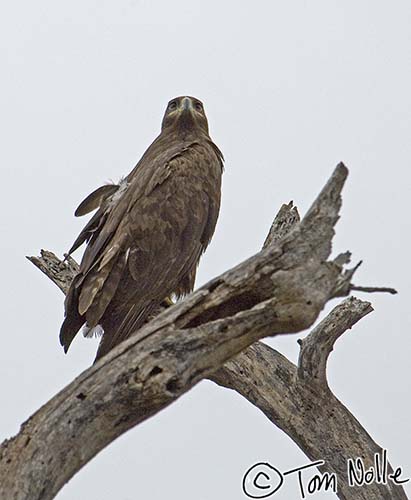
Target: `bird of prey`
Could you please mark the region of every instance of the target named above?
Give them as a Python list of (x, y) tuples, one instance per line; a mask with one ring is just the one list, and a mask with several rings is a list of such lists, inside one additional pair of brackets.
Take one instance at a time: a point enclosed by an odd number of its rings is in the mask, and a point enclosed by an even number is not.
[(76, 217), (98, 209), (73, 244), (68, 253), (75, 251), (83, 242), (88, 243), (79, 268), (65, 299), (65, 318), (60, 331), (60, 341), (66, 353), (78, 330), (84, 325), (86, 336), (102, 332), (96, 361), (139, 328), (162, 302), (173, 294), (179, 298), (193, 289), (199, 259), (211, 240), (219, 213), (223, 164), (223, 154), (210, 138), (207, 119), (201, 101), (194, 97), (183, 96), (172, 99), (168, 104), (163, 120), (160, 134), (149, 147), (135, 167), (119, 184), (102, 186), (88, 196), (75, 211)]

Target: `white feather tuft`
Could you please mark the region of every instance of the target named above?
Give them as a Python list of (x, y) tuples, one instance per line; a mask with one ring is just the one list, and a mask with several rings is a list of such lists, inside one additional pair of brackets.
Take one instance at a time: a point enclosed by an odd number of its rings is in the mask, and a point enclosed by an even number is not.
[(82, 333), (85, 338), (98, 338), (102, 336), (104, 332), (103, 327), (100, 325), (96, 325), (95, 327), (91, 328), (85, 324), (82, 329)]
[(118, 201), (122, 196), (127, 189), (129, 185), (129, 184), (125, 178), (121, 178), (119, 182), (119, 187), (117, 191), (113, 194), (110, 200), (110, 206), (113, 207)]

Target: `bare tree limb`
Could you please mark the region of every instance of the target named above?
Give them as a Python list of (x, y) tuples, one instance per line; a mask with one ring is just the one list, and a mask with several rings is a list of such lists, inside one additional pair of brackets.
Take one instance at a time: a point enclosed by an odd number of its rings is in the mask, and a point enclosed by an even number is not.
[[(327, 262), (341, 201), (340, 194), (348, 170), (340, 164), (300, 224), (295, 210), (284, 226), (280, 220), (293, 210), (291, 205), (276, 222), (262, 251), (204, 286), (181, 302), (164, 311), (81, 375), (39, 410), (25, 423), (17, 436), (3, 443), (0, 449), (0, 497), (10, 499), (50, 499), (86, 463), (99, 451), (125, 431), (156, 413), (176, 399), (200, 380), (209, 376), (230, 359), (262, 337), (305, 330), (313, 323), (324, 305), (334, 294), (349, 256), (345, 254)], [(62, 263), (50, 253), (42, 252), (41, 258), (31, 261), (41, 268), (65, 292), (75, 269), (73, 262)], [(266, 413), (269, 417), (275, 411), (273, 398), (268, 394), (265, 399), (272, 402)], [(244, 355), (267, 347), (257, 343), (245, 351)], [(298, 435), (297, 443), (305, 450), (304, 435)], [(315, 392), (310, 390), (311, 401), (306, 395), (305, 406), (312, 404)], [(293, 405), (293, 390), (284, 404)], [(223, 370), (237, 362), (238, 357), (227, 363)], [(256, 359), (255, 371), (261, 370), (260, 362)], [(279, 232), (284, 228), (282, 236), (275, 237), (276, 227)], [(250, 400), (253, 393), (249, 386), (246, 391)], [(256, 400), (255, 404), (264, 410), (264, 405)], [(269, 383), (268, 375), (262, 383)], [(314, 385), (311, 378), (306, 385)], [(275, 385), (279, 380), (270, 380)]]
[(370, 303), (361, 301), (353, 298), (348, 298), (345, 302), (334, 308), (330, 314), (314, 328), (311, 332), (304, 340), (300, 340), (300, 353), (298, 365), (298, 375), (301, 380), (314, 380), (321, 387), (328, 387), (326, 372), (326, 365), (330, 354), (336, 341), (346, 330), (350, 328), (363, 317), (373, 311)]
[(300, 217), (298, 212), (297, 207), (293, 206), (293, 200), (288, 204), (283, 204), (276, 216), (273, 222), (263, 246), (263, 250), (268, 247), (281, 240), (285, 236), (294, 228), (295, 228), (300, 221)]
[(41, 250), (41, 257), (33, 256), (26, 258), (37, 267), (57, 285), (63, 293), (67, 293), (69, 287), (74, 275), (76, 275), (79, 269), (79, 266), (73, 258), (69, 256), (63, 261), (57, 258), (51, 251)]
[(379, 292), (383, 293), (396, 294), (398, 293), (396, 289), (388, 287), (367, 287), (361, 286), (351, 285), (350, 289), (352, 290), (350, 291), (359, 291), (367, 293), (372, 293)]
[[(347, 472), (347, 464), (349, 459), (361, 458), (366, 469), (375, 465), (374, 460), (375, 454), (383, 455), (381, 447), (377, 445), (357, 420), (341, 402), (331, 392), (325, 378), (325, 365), (333, 343), (349, 328), (372, 310), (369, 303), (353, 298), (348, 298), (334, 309), (303, 341), (298, 367), (278, 352), (261, 342), (255, 343), (211, 375), (210, 379), (222, 386), (235, 390), (263, 412), (271, 421), (288, 435), (304, 452), (312, 461), (325, 460), (324, 466), (319, 467), (321, 471), (336, 474), (338, 479), (338, 498), (345, 500), (407, 500), (402, 486), (397, 486), (388, 480), (386, 485), (374, 482), (367, 486), (357, 487), (350, 487)], [(392, 473), (392, 467), (387, 463), (387, 474)], [(320, 368), (315, 367), (317, 360)]]

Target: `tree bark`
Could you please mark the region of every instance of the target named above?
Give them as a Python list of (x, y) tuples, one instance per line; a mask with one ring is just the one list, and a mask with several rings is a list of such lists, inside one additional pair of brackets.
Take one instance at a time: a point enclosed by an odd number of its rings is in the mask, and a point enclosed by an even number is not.
[[(351, 487), (348, 479), (347, 468), (349, 459), (361, 458), (366, 469), (374, 465), (375, 453), (382, 459), (383, 451), (345, 406), (335, 397), (328, 386), (326, 375), (326, 362), (336, 340), (364, 316), (372, 312), (370, 303), (351, 297), (333, 309), (330, 313), (302, 342), (298, 367), (291, 362), (280, 353), (260, 342), (255, 343), (211, 375), (210, 378), (218, 384), (236, 391), (261, 410), (273, 423), (287, 434), (304, 452), (313, 461), (324, 460), (324, 465), (319, 467), (320, 471), (336, 474), (338, 481), (338, 498), (346, 500), (403, 500), (407, 498), (402, 486), (396, 486), (389, 479), (386, 485), (374, 482), (369, 485), (360, 487)], [(387, 463), (388, 474), (393, 472), (392, 467)]]
[[(355, 269), (342, 269), (349, 260), (348, 252), (330, 261), (331, 242), (341, 203), (340, 195), (347, 173), (345, 166), (340, 163), (302, 222), (292, 204), (283, 206), (274, 222), (262, 251), (208, 283), (182, 301), (165, 310), (76, 379), (35, 413), (22, 427), (18, 435), (2, 444), (0, 450), (0, 499), (51, 499), (72, 476), (97, 453), (124, 432), (158, 412), (183, 394), (199, 381), (207, 377), (242, 394), (281, 428), (312, 458), (327, 460), (323, 469), (339, 473), (339, 498), (406, 499), (402, 487), (378, 485), (354, 489), (348, 488), (344, 458), (361, 456), (367, 464), (379, 448), (355, 419), (330, 392), (325, 375), (326, 361), (336, 339), (371, 309), (368, 303), (350, 299), (339, 306), (303, 342), (298, 369), (277, 352), (256, 341), (264, 337), (301, 331), (312, 325), (326, 302), (332, 297), (347, 295), (352, 288), (351, 279)], [(63, 262), (49, 252), (42, 252), (41, 258), (29, 258), (66, 293), (77, 265), (71, 258)]]

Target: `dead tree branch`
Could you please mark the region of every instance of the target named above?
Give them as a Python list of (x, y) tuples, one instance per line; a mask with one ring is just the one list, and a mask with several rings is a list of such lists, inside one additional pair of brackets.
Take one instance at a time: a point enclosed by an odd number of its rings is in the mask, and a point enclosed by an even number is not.
[[(273, 423), (287, 434), (304, 452), (313, 461), (324, 460), (325, 466), (319, 467), (322, 472), (335, 473), (338, 479), (338, 498), (345, 500), (407, 500), (402, 486), (397, 486), (389, 480), (384, 485), (374, 482), (369, 485), (360, 487), (351, 487), (347, 476), (347, 465), (349, 459), (361, 458), (366, 469), (375, 466), (375, 453), (382, 459), (383, 451), (345, 406), (336, 398), (329, 388), (326, 378), (326, 363), (335, 341), (365, 315), (372, 311), (370, 304), (351, 297), (336, 307), (331, 312), (302, 342), (299, 362), (297, 367), (280, 353), (260, 342), (255, 343), (210, 376), (211, 380), (222, 386), (235, 390), (263, 412)], [(392, 467), (387, 463), (387, 474), (393, 473)]]
[[(278, 425), (272, 416), (276, 411), (275, 385), (280, 381), (274, 376), (275, 359), (261, 371), (258, 349), (275, 358), (281, 355), (259, 343), (249, 346), (262, 337), (301, 331), (312, 325), (326, 302), (332, 297), (342, 293), (342, 283), (349, 288), (343, 265), (349, 261), (349, 254), (343, 254), (330, 261), (331, 242), (341, 203), (340, 193), (348, 171), (340, 164), (302, 221), (298, 224), (298, 216), (290, 205), (283, 207), (284, 214), (276, 220), (262, 251), (204, 286), (180, 302), (164, 311), (81, 375), (34, 414), (22, 427), (18, 435), (2, 444), (0, 451), (0, 498), (15, 499), (51, 499), (72, 476), (97, 453), (122, 433), (156, 413), (179, 397), (199, 381), (215, 372), (214, 379), (222, 384), (236, 389), (260, 408)], [(76, 269), (74, 261), (62, 262), (49, 252), (42, 252), (41, 258), (30, 259), (65, 292)], [(265, 406), (259, 399), (265, 395), (252, 391), (251, 381), (242, 376), (236, 383), (227, 377), (240, 358), (256, 352), (255, 366), (251, 363), (248, 369), (260, 374), (259, 383), (266, 385)], [(313, 355), (308, 347), (302, 355), (306, 368), (302, 370), (305, 387), (299, 396), (306, 408), (318, 402), (318, 383), (312, 377), (307, 381)], [(315, 453), (315, 442), (297, 432), (292, 426), (283, 428), (310, 457)], [(289, 380), (289, 395), (284, 392), (284, 404), (293, 406), (294, 394), (302, 384)], [(332, 415), (322, 420), (325, 427)], [(341, 496), (341, 498), (366, 498), (357, 496)], [(310, 426), (315, 436), (315, 420)], [(351, 322), (359, 320), (353, 312)], [(245, 353), (231, 359), (247, 347)], [(243, 388), (234, 386), (242, 380)], [(327, 336), (316, 333), (320, 340)], [(294, 378), (299, 374), (294, 366)], [(362, 435), (366, 433), (358, 424)], [(385, 498), (406, 498), (400, 496)]]

